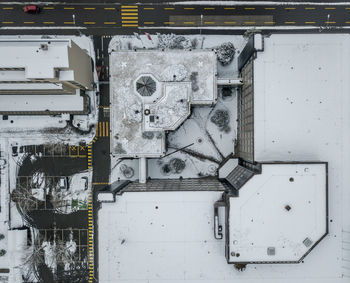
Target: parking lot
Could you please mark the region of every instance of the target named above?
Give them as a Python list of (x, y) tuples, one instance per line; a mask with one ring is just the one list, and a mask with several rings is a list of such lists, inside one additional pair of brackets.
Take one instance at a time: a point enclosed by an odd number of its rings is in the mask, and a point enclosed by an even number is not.
[(26, 153), (40, 156), (41, 157), (63, 157), (82, 158), (86, 158), (87, 156), (87, 146), (84, 144), (79, 145), (57, 144), (45, 144), (43, 145), (35, 145), (21, 146), (19, 150), (20, 153), (26, 152)]

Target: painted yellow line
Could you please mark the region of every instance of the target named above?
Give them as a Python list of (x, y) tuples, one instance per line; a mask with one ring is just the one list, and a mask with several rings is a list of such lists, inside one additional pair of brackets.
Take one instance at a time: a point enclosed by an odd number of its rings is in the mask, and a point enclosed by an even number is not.
[(174, 24), (174, 22), (164, 22), (164, 24)]
[(54, 24), (56, 22), (42, 22), (45, 24)]
[(13, 10), (13, 7), (3, 7), (5, 8), (1, 8), (4, 10)]
[(34, 24), (36, 22), (24, 22), (24, 24)]
[(333, 7), (326, 7), (323, 9), (330, 10), (335, 10), (337, 8)]
[(255, 10), (255, 7), (246, 7), (243, 9), (248, 10)]
[(207, 7), (209, 8), (204, 8), (204, 10), (215, 10), (215, 8), (211, 7)]
[(74, 24), (74, 22), (64, 22), (64, 24)]
[(122, 27), (138, 27), (138, 25), (136, 24), (122, 24)]
[(84, 22), (84, 24), (95, 24), (97, 22)]
[(271, 21), (269, 22), (264, 22), (264, 24), (274, 24), (276, 22)]
[(250, 21), (248, 21), (243, 23), (247, 24), (255, 24), (257, 22)]
[(226, 7), (223, 9), (228, 10), (234, 10), (236, 8), (232, 7)]
[(93, 7), (84, 7), (84, 10), (95, 10), (97, 8)]
[(349, 24), (350, 24), (350, 21), (347, 21), (344, 23)]
[(166, 8), (163, 9), (165, 10), (174, 10), (175, 8), (166, 7)]
[(144, 24), (155, 24), (155, 22), (144, 22)]
[(9, 21), (4, 21), (1, 23), (6, 24), (13, 24), (15, 22)]
[(194, 24), (194, 22), (184, 22), (184, 24)]
[(103, 123), (99, 122), (99, 136), (102, 136), (102, 129), (101, 124)]
[(43, 7), (44, 10), (53, 10), (55, 8), (53, 7)]
[(122, 9), (121, 12), (138, 12), (138, 9)]
[(111, 7), (108, 7), (104, 8), (104, 10), (115, 10), (115, 8)]
[(190, 7), (186, 7), (183, 9), (188, 10), (194, 10), (196, 8)]
[(139, 6), (121, 6), (122, 10), (124, 8), (137, 8)]
[(106, 135), (108, 138), (109, 134), (109, 123), (107, 120), (106, 125)]
[[(138, 23), (138, 21), (122, 21), (122, 23)], [(103, 136), (105, 136), (105, 122), (103, 122), (102, 126), (103, 124)]]
[(297, 22), (291, 21), (286, 21), (285, 24), (295, 24)]
[(223, 22), (226, 24), (236, 24), (236, 22), (234, 21), (230, 21), (232, 22)]
[(350, 7), (347, 7), (344, 9), (349, 10), (350, 10)]
[(154, 10), (156, 8), (144, 8), (144, 10)]
[(304, 23), (306, 24), (315, 24), (317, 22), (311, 22), (307, 21), (307, 22)]
[(329, 24), (335, 24), (337, 22), (333, 21), (327, 21), (324, 23)]
[(72, 7), (64, 7), (65, 10), (74, 10), (76, 8)]
[(315, 10), (317, 8), (313, 7), (305, 7), (305, 10)]
[(297, 8), (293, 7), (286, 7), (285, 10), (295, 10)]
[(215, 22), (204, 22), (204, 24), (215, 24)]
[(273, 7), (266, 7), (263, 9), (268, 10), (275, 10), (277, 8)]
[(127, 15), (132, 16), (138, 16), (138, 13), (123, 13), (120, 15), (125, 16), (129, 16)]
[(112, 24), (116, 24), (116, 22), (105, 22), (103, 23), (107, 25)]
[(138, 17), (122, 17), (122, 20), (127, 20), (130, 19), (128, 20), (138, 19)]

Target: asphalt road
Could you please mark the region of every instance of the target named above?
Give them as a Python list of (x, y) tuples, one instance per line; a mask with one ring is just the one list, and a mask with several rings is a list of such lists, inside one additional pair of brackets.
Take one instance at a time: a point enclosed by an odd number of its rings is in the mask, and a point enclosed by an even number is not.
[(4, 34), (18, 34), (18, 29), (24, 29), (23, 33), (74, 33), (78, 30), (86, 34), (100, 35), (131, 34), (140, 30), (153, 32), (170, 28), (184, 31), (220, 27), (223, 32), (228, 28), (239, 28), (246, 29), (253, 26), (261, 26), (270, 29), (274, 27), (298, 27), (302, 26), (317, 27), (350, 27), (350, 5), (321, 5), (317, 4), (301, 5), (255, 5), (216, 6), (204, 5), (177, 5), (158, 3), (151, 4), (146, 2), (139, 4), (134, 4), (130, 2), (125, 4), (101, 3), (79, 3), (79, 2), (60, 4), (41, 5), (41, 13), (34, 15), (27, 14), (22, 11), (23, 5), (10, 4), (0, 5), (0, 25)]

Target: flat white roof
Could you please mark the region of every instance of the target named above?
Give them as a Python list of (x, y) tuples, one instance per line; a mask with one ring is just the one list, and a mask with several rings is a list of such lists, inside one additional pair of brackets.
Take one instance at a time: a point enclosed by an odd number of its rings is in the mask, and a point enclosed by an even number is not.
[(126, 192), (116, 198), (116, 203), (102, 203), (102, 207), (98, 213), (99, 283), (126, 282), (163, 282), (167, 281), (176, 282), (198, 278), (214, 278), (214, 274), (227, 265), (224, 255), (224, 242), (215, 240), (213, 229), (213, 204), (221, 198), (222, 192), (185, 192)]
[[(0, 68), (25, 68), (27, 78), (55, 78), (55, 68), (69, 68), (68, 53), (68, 48), (70, 45), (70, 40), (11, 40), (5, 39), (0, 41)], [(42, 50), (40, 47), (41, 44), (48, 44), (48, 50)]]
[(327, 189), (326, 164), (262, 164), (261, 174), (254, 175), (239, 191), (239, 197), (229, 197), (229, 240), (229, 262), (298, 262), (327, 232)]
[(30, 95), (0, 95), (0, 112), (37, 112), (49, 111), (67, 113), (71, 112), (84, 111), (84, 98), (80, 94), (80, 90), (78, 90), (76, 95), (71, 95)]

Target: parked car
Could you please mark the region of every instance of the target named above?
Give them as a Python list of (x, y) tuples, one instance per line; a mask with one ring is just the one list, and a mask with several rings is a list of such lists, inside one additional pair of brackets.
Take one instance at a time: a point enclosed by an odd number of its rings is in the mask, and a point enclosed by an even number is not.
[(60, 177), (59, 182), (59, 188), (62, 190), (67, 190), (68, 188), (68, 184), (67, 177)]
[(36, 14), (40, 13), (40, 8), (36, 5), (25, 5), (23, 9), (25, 13), (32, 14)]
[(12, 156), (14, 157), (18, 156), (18, 146), (12, 146)]

